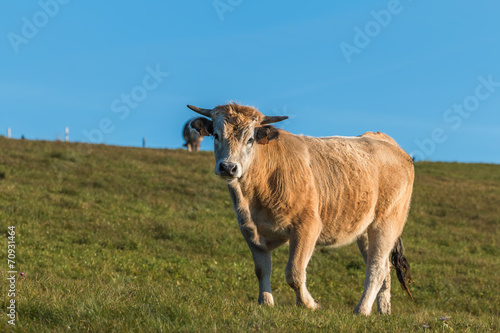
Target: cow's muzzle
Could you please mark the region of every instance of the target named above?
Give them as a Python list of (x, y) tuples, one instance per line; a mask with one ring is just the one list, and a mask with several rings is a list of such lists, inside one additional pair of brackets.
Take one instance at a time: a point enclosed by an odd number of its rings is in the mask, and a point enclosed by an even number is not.
[(224, 178), (233, 178), (237, 177), (239, 171), (238, 169), (238, 165), (235, 163), (225, 162), (221, 162), (219, 165), (218, 172), (219, 170), (218, 175)]

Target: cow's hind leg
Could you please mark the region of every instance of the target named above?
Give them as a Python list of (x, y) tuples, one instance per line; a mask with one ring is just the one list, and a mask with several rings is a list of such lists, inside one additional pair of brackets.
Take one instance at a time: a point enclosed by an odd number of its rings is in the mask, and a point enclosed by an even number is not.
[[(369, 315), (374, 301), (377, 297), (378, 310), (383, 313), (390, 313), (390, 273), (389, 256), (397, 238), (390, 228), (381, 228), (373, 225), (368, 228), (367, 235), (368, 243), (366, 257), (367, 268), (363, 294), (359, 303), (353, 312), (360, 314)], [(366, 238), (361, 237), (358, 241), (358, 247), (360, 242), (366, 246)], [(367, 248), (360, 246), (360, 250)]]
[(286, 281), (292, 287), (295, 292), (297, 305), (301, 305), (314, 310), (320, 306), (312, 297), (306, 287), (306, 269), (315, 247), (316, 242), (321, 232), (321, 224), (315, 220), (310, 225), (304, 226), (299, 230), (293, 230), (290, 237), (289, 258), (285, 271)]
[(388, 273), (387, 273), (380, 290), (377, 295), (377, 311), (382, 314), (390, 314), (391, 312), (391, 282), (390, 265), (388, 262), (387, 264), (389, 267)]
[(365, 264), (367, 264), (368, 246), (368, 235), (366, 231), (358, 237), (357, 242), (358, 247), (363, 257)]
[[(390, 299), (391, 297), (390, 292), (391, 284), (391, 280), (390, 269), (382, 284), (382, 286), (378, 293), (376, 298), (377, 302), (377, 311), (382, 314), (391, 314), (391, 309)], [(365, 264), (367, 264), (369, 243), (368, 240), (368, 233), (366, 232), (357, 238), (357, 243), (358, 247), (363, 257)]]

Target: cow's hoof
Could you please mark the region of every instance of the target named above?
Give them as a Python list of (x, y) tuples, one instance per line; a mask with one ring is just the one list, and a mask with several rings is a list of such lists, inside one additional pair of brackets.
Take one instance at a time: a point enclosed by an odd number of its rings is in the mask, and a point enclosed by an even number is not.
[(321, 308), (320, 304), (315, 301), (311, 301), (313, 302), (305, 303), (301, 302), (297, 302), (297, 306), (306, 308), (312, 310), (317, 310), (321, 309)]
[(358, 306), (356, 306), (353, 312), (355, 315), (359, 315), (368, 316), (370, 315), (370, 312), (371, 311), (362, 309)]
[(259, 300), (258, 301), (259, 305), (272, 306), (274, 305), (274, 302), (272, 294), (268, 292), (263, 292), (262, 295), (259, 296)]

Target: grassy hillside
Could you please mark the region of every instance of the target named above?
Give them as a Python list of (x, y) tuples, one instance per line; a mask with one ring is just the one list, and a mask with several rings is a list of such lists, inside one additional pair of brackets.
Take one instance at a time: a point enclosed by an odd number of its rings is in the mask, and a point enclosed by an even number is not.
[[(257, 302), (258, 288), (250, 252), (238, 229), (225, 183), (213, 174), (213, 154), (208, 152), (191, 153), (181, 150), (159, 150), (47, 142), (22, 141), (0, 138), (0, 230), (6, 237), (9, 226), (16, 226), (17, 270), (26, 274), (17, 280), (17, 330), (31, 332), (58, 331), (159, 331), (285, 331), (374, 332), (421, 331), (424, 324), (437, 331), (500, 331), (500, 166), (446, 163), (417, 163), (415, 189), (411, 212), (403, 236), (415, 283), (410, 286), (415, 303), (400, 289), (393, 272), (393, 314), (389, 316), (358, 317), (350, 314), (363, 292), (364, 264), (355, 244), (341, 249), (317, 248), (308, 269), (308, 289), (323, 307), (316, 312), (294, 307), (294, 293), (285, 282), (284, 273), (287, 257), (287, 245), (273, 252), (273, 287), (276, 304), (274, 308), (258, 307)], [(0, 284), (0, 331), (12, 329), (7, 323), (8, 283)], [(7, 281), (7, 238), (3, 237), (0, 246), (0, 279)]]

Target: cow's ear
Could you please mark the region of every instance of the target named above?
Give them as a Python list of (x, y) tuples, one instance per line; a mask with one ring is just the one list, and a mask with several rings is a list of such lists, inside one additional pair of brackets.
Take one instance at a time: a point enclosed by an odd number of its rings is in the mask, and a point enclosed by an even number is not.
[(190, 126), (191, 130), (192, 130), (198, 133), (199, 135), (204, 136), (208, 136), (213, 135), (213, 121), (206, 118), (200, 117), (191, 121)]
[(255, 139), (258, 144), (262, 144), (264, 145), (269, 143), (269, 141), (276, 139), (279, 137), (279, 130), (272, 126), (263, 126), (256, 129), (256, 134)]

